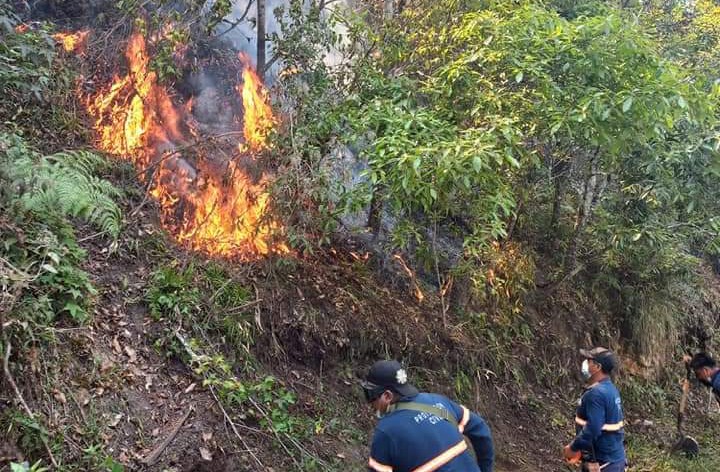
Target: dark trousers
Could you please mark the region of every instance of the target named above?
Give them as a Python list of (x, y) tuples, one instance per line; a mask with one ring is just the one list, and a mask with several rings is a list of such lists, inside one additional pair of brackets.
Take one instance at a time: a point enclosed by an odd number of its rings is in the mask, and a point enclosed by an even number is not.
[[(621, 462), (609, 463), (606, 465), (601, 463), (601, 472), (624, 472), (626, 469), (626, 461), (619, 461)], [(584, 472), (588, 470), (584, 463), (580, 471)]]

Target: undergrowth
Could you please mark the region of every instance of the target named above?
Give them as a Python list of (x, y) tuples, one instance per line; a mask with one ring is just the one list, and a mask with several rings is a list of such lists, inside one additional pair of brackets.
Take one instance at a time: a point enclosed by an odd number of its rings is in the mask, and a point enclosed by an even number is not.
[[(73, 95), (72, 70), (58, 58), (49, 27), (41, 24), (21, 25), (8, 1), (0, 1), (0, 88), (3, 98), (0, 102), (0, 260), (0, 350), (8, 362), (7, 386), (14, 376), (19, 390), (2, 390), (3, 399), (21, 406), (3, 409), (0, 415), (0, 438), (18, 445), (29, 461), (10, 464), (12, 471), (44, 471), (48, 467), (63, 472), (86, 470), (119, 471), (123, 468), (103, 451), (103, 442), (96, 437), (78, 453), (69, 451), (65, 443), (65, 433), (38, 405), (49, 404), (56, 359), (46, 359), (45, 355), (56, 342), (57, 328), (72, 329), (89, 322), (97, 292), (83, 266), (87, 255), (76, 234), (77, 227), (84, 221), (98, 232), (91, 238), (100, 238), (112, 253), (123, 219), (118, 202), (122, 197), (122, 192), (103, 177), (109, 169), (103, 157), (88, 151), (45, 152), (77, 141), (83, 135), (75, 108), (66, 103)], [(21, 398), (31, 390), (27, 406)], [(39, 376), (44, 381), (29, 386)]]
[(661, 445), (663, 441), (675, 441), (678, 437), (672, 436), (665, 438), (658, 438), (653, 435), (629, 435), (627, 448), (629, 461), (633, 470), (641, 472), (716, 472), (719, 466), (718, 457), (720, 450), (717, 441), (720, 430), (714, 420), (712, 424), (708, 424), (700, 435), (694, 436), (700, 445), (700, 452), (698, 456), (693, 458), (686, 457), (682, 454), (669, 454), (667, 446)]
[(158, 267), (151, 276), (146, 295), (151, 314), (166, 327), (154, 344), (160, 352), (183, 360), (228, 413), (227, 421), (251, 425), (271, 435), (274, 445), (292, 460), (298, 470), (325, 470), (326, 462), (299, 443), (321, 428), (314, 420), (298, 412), (295, 406), (298, 396), (273, 375), (262, 374), (263, 369), (252, 354), (255, 332), (251, 291), (236, 280), (233, 275), (217, 263), (183, 265), (173, 262)]
[(122, 219), (121, 211), (115, 201), (120, 195), (120, 191), (107, 181), (96, 176), (103, 162), (100, 157), (87, 152), (67, 152), (44, 157), (31, 150), (19, 136), (0, 134), (0, 198), (6, 211), (0, 229), (3, 244), (0, 250), (2, 258), (2, 285), (5, 302), (11, 305), (14, 319), (47, 325), (60, 315), (67, 314), (76, 322), (85, 322), (88, 317), (88, 309), (96, 292), (85, 272), (79, 267), (86, 255), (77, 242), (72, 222), (76, 218), (84, 219), (112, 237), (118, 235)]

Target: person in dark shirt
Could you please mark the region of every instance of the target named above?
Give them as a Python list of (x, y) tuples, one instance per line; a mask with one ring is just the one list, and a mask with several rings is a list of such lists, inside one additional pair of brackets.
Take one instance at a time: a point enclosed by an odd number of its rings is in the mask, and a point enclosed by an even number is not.
[(695, 374), (696, 378), (703, 384), (712, 389), (716, 399), (720, 404), (720, 368), (718, 368), (716, 361), (706, 353), (702, 352), (696, 354), (690, 359), (688, 364)]
[(481, 417), (441, 395), (420, 392), (408, 382), (406, 370), (396, 361), (384, 360), (375, 363), (362, 383), (365, 399), (372, 407), (379, 420), (373, 435), (368, 466), (370, 471), (383, 472), (492, 472), (494, 457), (493, 443), (489, 428)]
[(614, 354), (606, 348), (598, 347), (591, 350), (579, 350), (584, 359), (581, 369), (587, 384), (576, 411), (576, 438), (564, 448), (563, 455), (568, 462), (582, 462), (582, 470), (589, 472), (623, 472), (627, 466), (624, 445), (624, 418), (620, 395), (609, 376), (617, 364)]

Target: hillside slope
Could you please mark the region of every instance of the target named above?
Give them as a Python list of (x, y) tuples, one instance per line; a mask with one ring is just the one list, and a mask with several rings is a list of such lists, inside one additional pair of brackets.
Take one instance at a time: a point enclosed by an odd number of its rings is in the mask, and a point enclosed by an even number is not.
[[(399, 16), (396, 33), (425, 45), (415, 79), (401, 76), (402, 67), (357, 69), (355, 79), (369, 81), (348, 95), (345, 109), (313, 87), (329, 83), (306, 54), (323, 63), (325, 56), (311, 48), (324, 45), (322, 14), (305, 24), (300, 7), (290, 23), (301, 32), (291, 52), (318, 76), (288, 67), (282, 77), (299, 77), (276, 108), (251, 62), (193, 22), (173, 29), (160, 17), (184, 4), (197, 16), (224, 26), (222, 14), (193, 2), (119, 2), (0, 2), (0, 134), (0, 344), (4, 362), (0, 386), (0, 470), (117, 471), (364, 471), (375, 417), (364, 401), (358, 382), (375, 359), (399, 358), (420, 389), (446, 394), (484, 416), (494, 434), (498, 472), (569, 471), (559, 453), (574, 435), (574, 410), (582, 390), (578, 349), (600, 344), (614, 349), (622, 362), (615, 378), (623, 396), (630, 470), (654, 472), (720, 470), (719, 407), (694, 381), (686, 429), (700, 441), (701, 455), (692, 459), (671, 454), (685, 351), (716, 347), (720, 308), (720, 278), (707, 261), (713, 240), (713, 207), (686, 203), (684, 185), (713, 188), (709, 131), (689, 117), (703, 146), (684, 146), (674, 127), (645, 112), (614, 83), (650, 86), (613, 56), (612, 79), (603, 85), (619, 121), (608, 124), (608, 182), (599, 183), (597, 163), (573, 139), (595, 131), (581, 120), (570, 123), (563, 152), (580, 155), (568, 186), (562, 162), (537, 158), (557, 143), (540, 139), (559, 130), (539, 114), (513, 131), (485, 125), (486, 115), (447, 117), (486, 100), (464, 92), (430, 113), (428, 104), (453, 90), (414, 92), (460, 72), (430, 76), (422, 64), (434, 64), (432, 35), (418, 37), (412, 15)], [(662, 90), (678, 104), (674, 84), (688, 85), (679, 67), (670, 69), (645, 36), (626, 37), (622, 15), (575, 24), (538, 2), (520, 7), (465, 13), (464, 20), (506, 34), (505, 50), (473, 28), (457, 30), (448, 46), (462, 65), (476, 63), (451, 42), (469, 42), (490, 58), (519, 51), (522, 41), (556, 58), (534, 34), (562, 35), (576, 63), (566, 79), (578, 87), (597, 78), (584, 72), (583, 61), (606, 56), (580, 34), (594, 34), (652, 74), (668, 74)], [(357, 184), (373, 161), (381, 184), (366, 196), (361, 235), (344, 227), (330, 167)], [(504, 98), (531, 103), (530, 72), (548, 66), (546, 90), (557, 91), (552, 61), (541, 60), (510, 76), (499, 62), (484, 80), (501, 84)], [(426, 187), (447, 170), (433, 165), (455, 152), (459, 171), (478, 180), (443, 178), (449, 188)], [(650, 130), (643, 148), (631, 133), (616, 143), (613, 125), (634, 126), (639, 119)], [(447, 13), (430, 2), (413, 13), (433, 31)], [(357, 132), (370, 155), (364, 164), (342, 137)], [(404, 251), (393, 245), (391, 225), (413, 234)], [(396, 173), (414, 148), (413, 182)], [(496, 159), (497, 168), (475, 159), (478, 145)], [(359, 161), (324, 162), (340, 148)], [(663, 162), (655, 162), (658, 135), (666, 137)], [(524, 107), (497, 121), (515, 124)], [(576, 99), (568, 93), (561, 105), (575, 111)], [(365, 59), (393, 52), (367, 49)], [(699, 192), (706, 203), (713, 201), (712, 191)], [(521, 163), (511, 154), (523, 146)], [(415, 190), (421, 203), (406, 201)], [(595, 208), (596, 220), (581, 212)], [(432, 239), (432, 256), (422, 240)], [(698, 166), (685, 169), (690, 155)], [(465, 70), (476, 84), (475, 68)]]

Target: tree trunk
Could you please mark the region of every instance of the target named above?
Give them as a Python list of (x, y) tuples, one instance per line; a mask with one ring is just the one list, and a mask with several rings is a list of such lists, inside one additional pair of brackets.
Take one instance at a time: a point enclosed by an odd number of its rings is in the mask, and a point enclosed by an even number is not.
[(560, 219), (562, 205), (567, 187), (567, 183), (569, 179), (569, 163), (564, 158), (554, 163), (551, 169), (551, 175), (554, 186), (554, 197), (549, 232), (551, 238), (554, 234)]
[(257, 59), (256, 70), (263, 80), (266, 59), (265, 52), (266, 47), (265, 34), (265, 0), (257, 0), (257, 52), (256, 57)]
[(383, 16), (385, 20), (387, 20), (391, 19), (394, 15), (394, 0), (384, 0)]
[(527, 198), (526, 192), (520, 191), (517, 205), (513, 214), (511, 218), (506, 227), (506, 233), (505, 240), (512, 240), (513, 235), (519, 219), (524, 209)]
[(471, 300), (472, 290), (472, 281), (468, 274), (457, 274), (453, 276), (453, 282), (448, 295), (449, 299), (448, 304), (451, 310), (455, 313), (460, 313), (464, 311), (467, 311)]
[(379, 187), (375, 187), (373, 190), (368, 216), (367, 226), (371, 229), (374, 240), (378, 237), (381, 228), (382, 218), (382, 194)]
[(596, 150), (589, 163), (587, 174), (585, 179), (582, 198), (578, 205), (574, 229), (567, 251), (565, 263), (565, 273), (569, 273), (575, 269), (577, 262), (577, 251), (579, 238), (583, 231), (591, 214), (593, 205), (596, 200), (595, 196), (599, 185), (598, 165), (597, 161), (598, 157), (598, 150)]

